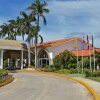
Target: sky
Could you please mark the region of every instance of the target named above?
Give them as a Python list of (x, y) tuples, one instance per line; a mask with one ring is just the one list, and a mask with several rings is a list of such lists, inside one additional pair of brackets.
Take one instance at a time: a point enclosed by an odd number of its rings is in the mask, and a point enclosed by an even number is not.
[[(94, 43), (96, 47), (100, 47), (100, 11), (100, 0), (46, 0), (47, 4), (48, 3), (47, 7), (50, 11), (50, 13), (49, 14), (45, 14), (47, 20), (47, 24), (48, 25), (44, 26), (42, 20), (40, 24), (41, 25), (41, 29), (40, 34), (43, 36), (44, 40), (44, 41), (48, 41), (60, 39), (72, 37), (80, 37), (82, 38), (84, 36), (86, 40), (86, 35), (89, 35), (90, 43), (91, 43), (92, 34), (94, 34)], [(0, 25), (1, 25), (5, 22), (6, 22), (11, 19), (15, 19), (18, 16), (20, 11), (26, 11), (25, 9), (33, 2), (35, 1), (33, 0), (0, 0)], [(19, 38), (18, 38), (19, 40), (21, 39)]]

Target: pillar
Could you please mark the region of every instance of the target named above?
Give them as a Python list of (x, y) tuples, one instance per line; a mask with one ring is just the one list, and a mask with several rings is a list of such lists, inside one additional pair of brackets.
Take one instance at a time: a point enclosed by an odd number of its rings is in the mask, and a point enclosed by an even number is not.
[(21, 52), (21, 69), (23, 69), (23, 49)]
[(0, 69), (3, 69), (3, 50), (0, 50)]
[(50, 60), (49, 61), (49, 65), (52, 65), (53, 63), (53, 53), (51, 53), (53, 52), (49, 53)]

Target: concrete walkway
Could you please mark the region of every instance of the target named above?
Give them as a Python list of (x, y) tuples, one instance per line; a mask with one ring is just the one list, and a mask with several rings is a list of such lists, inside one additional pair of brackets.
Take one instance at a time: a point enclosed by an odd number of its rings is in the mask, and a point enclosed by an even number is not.
[(81, 80), (87, 83), (100, 95), (100, 83), (92, 80), (80, 77), (74, 77)]

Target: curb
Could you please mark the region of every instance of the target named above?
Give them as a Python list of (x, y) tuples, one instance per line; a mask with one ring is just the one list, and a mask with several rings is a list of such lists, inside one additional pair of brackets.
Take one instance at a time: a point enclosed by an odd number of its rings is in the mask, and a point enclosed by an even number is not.
[(11, 74), (9, 77), (9, 78), (4, 81), (5, 82), (0, 83), (0, 87), (2, 87), (10, 83), (14, 80), (14, 78)]
[(34, 72), (31, 70), (26, 71), (28, 70), (21, 70), (16, 72), (30, 72), (34, 74), (43, 74), (55, 76), (63, 78), (66, 78), (77, 82), (81, 84), (88, 89), (93, 96), (95, 100), (100, 100), (100, 97), (98, 93), (97, 95), (97, 93), (90, 85), (83, 81), (76, 78), (74, 78), (72, 77), (59, 74), (47, 72)]

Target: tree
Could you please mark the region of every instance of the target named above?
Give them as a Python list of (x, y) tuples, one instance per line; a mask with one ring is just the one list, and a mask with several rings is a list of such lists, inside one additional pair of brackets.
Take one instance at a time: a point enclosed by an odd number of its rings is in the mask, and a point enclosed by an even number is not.
[(76, 65), (76, 61), (77, 63), (76, 59), (75, 55), (74, 55), (69, 51), (65, 50), (65, 51), (56, 56), (53, 61), (54, 61), (54, 65), (57, 66), (59, 66), (63, 68), (70, 68), (68, 69), (75, 67)]
[(96, 52), (96, 60), (97, 66), (98, 64), (100, 68), (100, 52)]
[(16, 40), (16, 36), (19, 35), (19, 30), (18, 32), (19, 24), (19, 16), (18, 18), (14, 20), (9, 20), (8, 22), (10, 23), (5, 23), (2, 25), (1, 26), (1, 31), (0, 31), (2, 39), (3, 38), (12, 40)]
[(34, 28), (31, 24), (31, 22), (36, 20), (35, 17), (33, 18), (30, 17), (30, 15), (28, 15), (24, 12), (20, 12), (20, 13), (23, 17), (23, 25), (22, 23), (24, 30), (23, 28), (24, 32), (24, 36), (25, 34), (25, 32), (28, 36), (26, 40), (28, 43), (29, 44), (28, 49), (28, 66), (30, 66), (31, 61), (30, 57), (31, 59), (30, 54), (30, 49), (31, 43), (30, 45), (31, 40), (35, 34), (34, 32), (32, 33), (33, 28)]
[(1, 30), (0, 31), (0, 36), (1, 38), (10, 39), (11, 38), (11, 34), (9, 32), (9, 28), (10, 26), (8, 24), (4, 23), (4, 24), (0, 26)]
[[(31, 3), (33, 4), (26, 9), (31, 10), (31, 14), (30, 15), (33, 19), (35, 15), (36, 19), (36, 23), (37, 31), (38, 29), (40, 26), (39, 27), (40, 17), (44, 18), (43, 19), (43, 21), (44, 25), (48, 24), (46, 23), (46, 19), (44, 15), (42, 14), (47, 13), (49, 13), (49, 10), (46, 8), (45, 8), (47, 5), (45, 1), (44, 2), (40, 2), (40, 0), (37, 0), (33, 3)], [(37, 50), (38, 36), (38, 30), (36, 35), (35, 33), (35, 69), (37, 66)]]
[(19, 26), (20, 22), (20, 18), (18, 16), (15, 20), (11, 20), (7, 21), (9, 22), (9, 31), (11, 35), (12, 33), (12, 40), (16, 40), (16, 36), (20, 35), (20, 30), (19, 32), (20, 24)]

